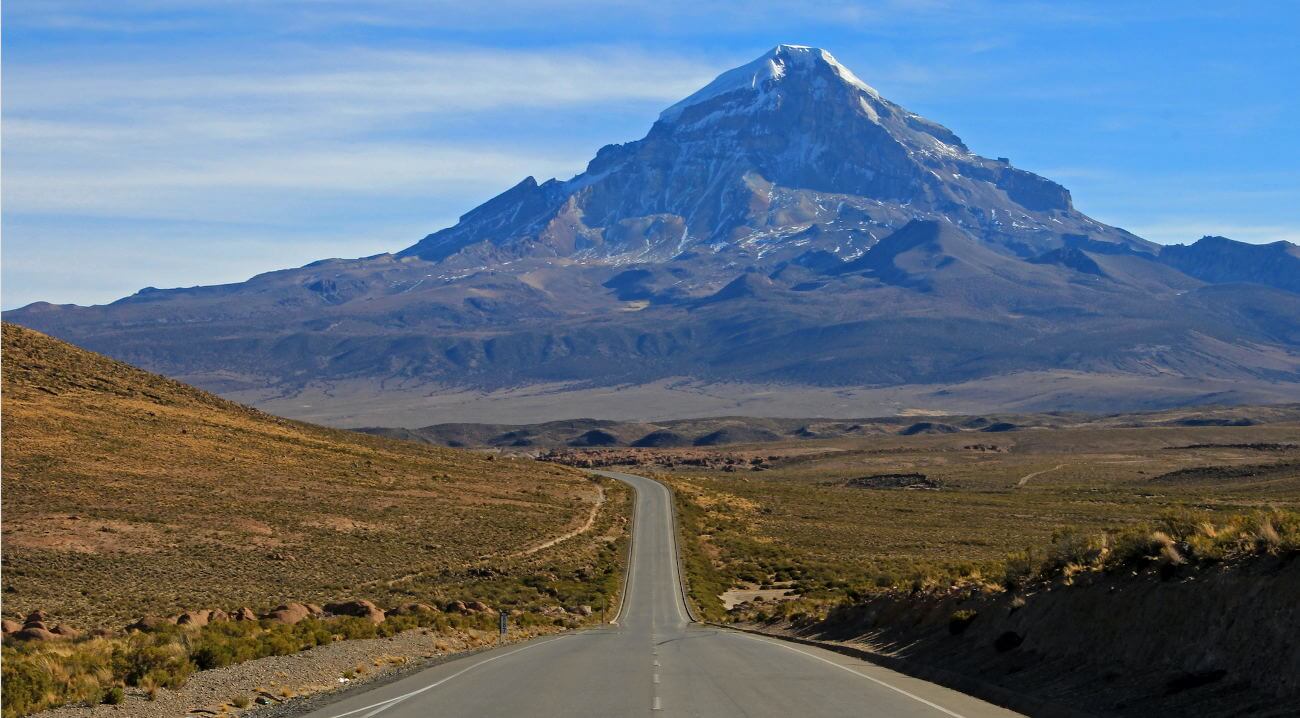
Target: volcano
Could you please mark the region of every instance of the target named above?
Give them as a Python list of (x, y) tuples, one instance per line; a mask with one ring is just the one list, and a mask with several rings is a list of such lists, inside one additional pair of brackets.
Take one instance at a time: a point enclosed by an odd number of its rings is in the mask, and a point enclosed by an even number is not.
[(718, 414), (857, 416), (917, 409), (962, 412), (1062, 409), (1101, 411), (1300, 399), (1300, 249), (1286, 242), (1260, 247), (1211, 236), (1188, 246), (1163, 247), (1079, 213), (1067, 188), (1006, 161), (976, 156), (953, 131), (891, 102), (822, 49), (782, 44), (663, 111), (642, 140), (600, 148), (584, 172), (568, 180), (525, 180), (402, 251), (357, 259), (325, 260), (227, 285), (163, 290), (148, 288), (104, 307), (35, 304), (4, 314), (8, 320), (281, 414), (341, 425), (417, 425), (460, 420), (517, 422), (580, 416), (639, 419)]

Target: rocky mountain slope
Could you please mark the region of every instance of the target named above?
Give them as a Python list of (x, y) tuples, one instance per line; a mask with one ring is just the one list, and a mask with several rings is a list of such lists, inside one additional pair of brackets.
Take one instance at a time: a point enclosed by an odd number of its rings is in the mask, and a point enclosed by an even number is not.
[[(401, 252), (351, 260), (326, 260), (228, 285), (141, 292), (103, 307), (36, 304), (6, 314), (7, 319), (281, 413), (345, 425), (392, 424), (354, 409), (367, 404), (402, 413), (406, 426), (466, 418), (432, 399), (467, 391), (508, 392), (548, 386), (548, 416), (648, 417), (652, 404), (678, 405), (666, 382), (689, 381), (703, 392), (747, 395), (774, 385), (811, 408), (798, 413), (861, 416), (915, 407), (971, 410), (1069, 408), (1100, 410), (1300, 399), (1300, 249), (1285, 243), (1260, 247), (1209, 237), (1189, 247), (1163, 248), (1077, 212), (1066, 188), (1007, 162), (976, 155), (950, 130), (890, 102), (822, 50), (783, 44), (664, 111), (643, 140), (601, 148), (584, 172), (568, 181), (528, 179)], [(634, 407), (586, 404), (584, 391), (634, 387)], [(832, 397), (843, 389), (907, 388), (843, 410)], [(790, 412), (736, 402), (707, 413)], [(505, 396), (496, 420), (516, 415), (521, 404)]]

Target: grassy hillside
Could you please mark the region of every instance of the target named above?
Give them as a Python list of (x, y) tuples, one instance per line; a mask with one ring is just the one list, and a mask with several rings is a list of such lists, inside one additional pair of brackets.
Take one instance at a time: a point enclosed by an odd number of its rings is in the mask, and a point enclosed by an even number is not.
[[(144, 614), (169, 614), (202, 607), (265, 606), (289, 600), (320, 602), (359, 595), (380, 603), (401, 598), (432, 598), (472, 566), (489, 565), (500, 571), (521, 563), (510, 554), (584, 525), (599, 494), (597, 486), (574, 470), (529, 462), (504, 460), (322, 428), (273, 417), (10, 324), (3, 327), (4, 617), (16, 619), (37, 608), (79, 628), (118, 627)], [(420, 576), (442, 576), (438, 586), (420, 582)]]
[[(631, 497), (627, 488), (559, 466), (460, 452), (313, 426), (274, 417), (16, 326), (3, 325), (3, 468), (4, 714), (7, 718), (68, 701), (131, 700), (182, 684), (190, 672), (266, 655), (282, 655), (343, 638), (389, 635), (418, 625), (439, 635), (496, 625), (494, 615), (474, 602), (514, 613), (513, 625), (547, 631), (596, 619), (616, 599)], [(374, 620), (320, 614), (290, 621), (264, 618), (278, 604), (324, 604), (355, 599), (370, 600), (383, 609), (430, 603), (435, 609), (405, 610)], [(232, 614), (245, 606), (264, 620), (175, 626), (177, 613), (218, 609)], [(44, 611), (35, 633), (70, 626), (83, 636), (43, 641), (8, 635), (16, 622), (36, 610)], [(145, 633), (123, 633), (125, 625), (144, 616), (159, 617)]]

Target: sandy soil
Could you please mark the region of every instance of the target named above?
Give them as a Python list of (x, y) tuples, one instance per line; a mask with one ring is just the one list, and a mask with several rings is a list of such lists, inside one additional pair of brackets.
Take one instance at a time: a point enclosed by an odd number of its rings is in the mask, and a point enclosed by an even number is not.
[(720, 595), (724, 607), (729, 610), (740, 603), (758, 601), (772, 601), (793, 600), (800, 597), (790, 589), (782, 587), (778, 588), (762, 589), (751, 584), (743, 587), (730, 589)]

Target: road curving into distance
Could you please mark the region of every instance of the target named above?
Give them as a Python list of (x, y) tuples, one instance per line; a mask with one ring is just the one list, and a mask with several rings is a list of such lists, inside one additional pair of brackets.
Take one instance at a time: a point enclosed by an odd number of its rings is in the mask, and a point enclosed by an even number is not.
[(987, 718), (1019, 715), (964, 694), (826, 650), (693, 623), (681, 596), (670, 493), (662, 484), (640, 476), (604, 471), (596, 472), (629, 484), (636, 489), (634, 534), (626, 595), (620, 615), (608, 626), (515, 644), (449, 661), (370, 690), (356, 692), (308, 714), (312, 718), (402, 718), (508, 716), (559, 718), (639, 716), (767, 717), (868, 716), (919, 718)]

